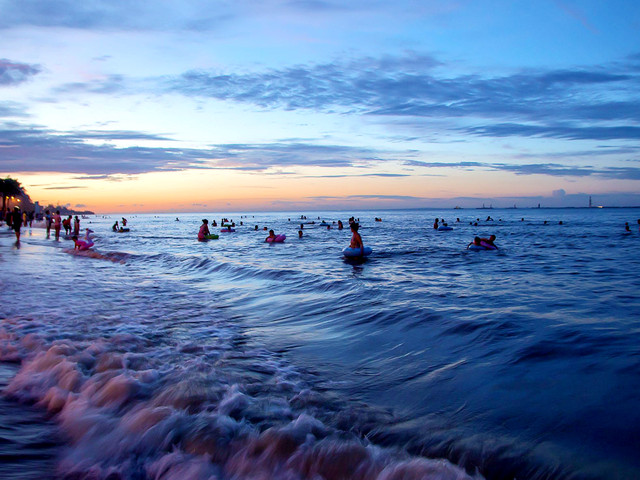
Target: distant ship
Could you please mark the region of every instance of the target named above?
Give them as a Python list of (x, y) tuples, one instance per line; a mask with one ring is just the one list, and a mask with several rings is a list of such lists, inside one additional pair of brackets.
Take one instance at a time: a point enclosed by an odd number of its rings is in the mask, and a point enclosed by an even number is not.
[(482, 207), (476, 209), (491, 209), (493, 208), (491, 204), (487, 207), (486, 207), (484, 203), (483, 203)]

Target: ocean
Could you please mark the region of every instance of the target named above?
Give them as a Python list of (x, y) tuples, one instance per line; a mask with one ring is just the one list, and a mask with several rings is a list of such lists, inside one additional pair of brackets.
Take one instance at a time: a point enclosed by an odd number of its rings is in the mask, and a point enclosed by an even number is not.
[[(0, 231), (0, 479), (350, 479), (627, 480), (640, 478), (640, 209), (464, 209), (446, 210), (352, 211), (127, 215), (129, 232), (114, 233), (110, 226), (123, 215), (82, 218), (80, 227), (93, 229), (96, 255), (73, 254), (71, 241), (46, 239), (43, 228), (23, 228), (21, 246), (4, 226)], [(346, 259), (341, 252), (349, 242), (348, 217), (358, 218), (363, 242), (374, 250), (366, 259)], [(208, 242), (195, 240), (202, 217), (219, 222), (223, 216), (236, 222), (235, 230)], [(465, 248), (474, 237), (495, 234), (498, 251), (472, 251)], [(264, 226), (288, 237), (284, 243), (267, 244)], [(453, 231), (433, 230), (434, 218), (444, 218)]]

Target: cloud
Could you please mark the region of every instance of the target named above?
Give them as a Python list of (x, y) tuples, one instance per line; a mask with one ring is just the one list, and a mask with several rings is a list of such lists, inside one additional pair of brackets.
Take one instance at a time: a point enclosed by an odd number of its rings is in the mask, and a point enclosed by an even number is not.
[(170, 137), (128, 130), (105, 130), (105, 131), (89, 130), (85, 131), (75, 131), (67, 132), (68, 135), (74, 138), (85, 140), (148, 140), (169, 141), (173, 141)]
[(125, 76), (118, 74), (112, 74), (99, 79), (88, 82), (72, 82), (63, 84), (56, 87), (52, 90), (55, 96), (63, 94), (104, 94), (111, 95), (119, 93), (123, 93), (132, 92), (132, 86), (127, 83)]
[(469, 127), (462, 129), (466, 133), (480, 136), (493, 137), (502, 137), (513, 136), (530, 137), (553, 138), (573, 140), (610, 140), (627, 139), (636, 140), (640, 139), (640, 126), (599, 126), (595, 127), (591, 126), (552, 125), (546, 126), (507, 123), (484, 126)]
[[(509, 74), (492, 76), (478, 73), (451, 74), (444, 64), (433, 56), (414, 52), (406, 52), (402, 55), (348, 58), (318, 64), (300, 64), (287, 67), (243, 72), (211, 70), (191, 70), (178, 75), (137, 79), (114, 74), (93, 81), (62, 84), (54, 89), (54, 94), (142, 94), (150, 92), (248, 104), (267, 110), (304, 110), (365, 116), (393, 124), (413, 125), (418, 129), (431, 131), (428, 121), (438, 121), (445, 133), (494, 137), (518, 136), (572, 140), (637, 140), (640, 136), (640, 71), (633, 57), (603, 65), (557, 69), (522, 69)], [(468, 126), (463, 128), (458, 125), (461, 118)]]
[(445, 168), (451, 168), (467, 170), (475, 170), (480, 169), (511, 172), (517, 175), (542, 175), (560, 177), (582, 177), (595, 176), (609, 179), (636, 180), (640, 179), (640, 167), (622, 167), (610, 166), (604, 167), (582, 166), (571, 166), (555, 163), (541, 163), (519, 164), (496, 163), (482, 162), (427, 162), (412, 160), (402, 162), (406, 165), (416, 167), (424, 167), (432, 169)]
[(27, 108), (23, 105), (16, 102), (4, 101), (6, 102), (0, 102), (0, 118), (17, 117), (28, 117)]
[(17, 62), (6, 59), (0, 59), (0, 86), (14, 86), (26, 82), (32, 77), (39, 73), (41, 69), (38, 65), (31, 65)]
[[(158, 147), (135, 147), (119, 148), (111, 144), (95, 145), (86, 141), (95, 139), (158, 140), (167, 140), (163, 137), (142, 132), (120, 131), (57, 132), (35, 127), (26, 128), (13, 125), (0, 128), (0, 147), (2, 151), (0, 158), (0, 170), (8, 172), (59, 172), (83, 174), (90, 179), (123, 179), (116, 176), (126, 176), (158, 171), (176, 171), (188, 169), (225, 169), (252, 172), (263, 172), (274, 168), (310, 166), (332, 168), (364, 167), (378, 163), (392, 154), (367, 148), (335, 145), (317, 145), (309, 143), (227, 144), (217, 145), (202, 149), (189, 149)], [(375, 173), (384, 176), (392, 174)]]
[(563, 189), (559, 189), (557, 190), (553, 190), (552, 195), (553, 197), (560, 198), (565, 196), (566, 195), (566, 191)]
[[(76, 135), (56, 132), (36, 127), (22, 128), (15, 126), (0, 127), (0, 145), (2, 152), (0, 159), (0, 169), (9, 172), (59, 172), (95, 175), (137, 174), (161, 170), (177, 170), (204, 165), (208, 160), (202, 157), (207, 152), (191, 149), (139, 147), (117, 148), (111, 145), (91, 145), (84, 140), (96, 138), (95, 132), (86, 134), (82, 133)], [(128, 132), (124, 136), (122, 131), (115, 131), (115, 137), (139, 138), (149, 138), (148, 134)]]
[[(520, 175), (541, 175), (561, 177), (581, 177), (594, 176), (609, 179), (640, 180), (640, 166), (615, 166), (597, 167), (586, 165), (565, 165), (551, 162), (514, 164), (497, 162), (462, 161), (458, 162), (432, 162), (416, 160), (414, 150), (396, 151), (378, 150), (371, 148), (340, 145), (321, 145), (308, 142), (244, 144), (222, 144), (200, 149), (168, 148), (164, 146), (131, 147), (121, 148), (109, 143), (98, 145), (87, 142), (95, 139), (128, 140), (171, 140), (164, 136), (126, 130), (75, 132), (56, 132), (32, 126), (27, 128), (14, 125), (0, 126), (0, 170), (7, 172), (59, 172), (81, 174), (77, 179), (122, 181), (143, 173), (162, 171), (177, 171), (189, 169), (220, 169), (269, 174), (306, 176), (295, 168), (320, 167), (331, 169), (340, 169), (339, 173), (320, 174), (311, 176), (334, 178), (354, 176), (390, 178), (408, 176), (408, 173), (376, 171), (371, 169), (384, 167), (387, 162), (396, 162), (409, 167), (426, 169), (410, 175), (437, 175), (434, 171), (446, 168), (473, 170), (505, 171)], [(360, 172), (342, 173), (346, 168), (367, 169)]]
[[(636, 92), (640, 81), (629, 62), (586, 68), (546, 70), (534, 69), (517, 72), (510, 75), (489, 77), (477, 74), (453, 75), (440, 73), (441, 63), (432, 57), (409, 53), (399, 57), (364, 58), (313, 65), (303, 65), (250, 73), (236, 73), (195, 70), (165, 80), (166, 91), (190, 96), (253, 104), (266, 109), (307, 109), (387, 116), (425, 118), (453, 118), (474, 116), (487, 119), (517, 118), (532, 121), (546, 122), (599, 120), (640, 121), (640, 99)], [(581, 135), (604, 133), (595, 129), (585, 129)], [(616, 127), (609, 130), (623, 134), (625, 130)], [(616, 89), (616, 100), (610, 98), (611, 89)]]
[(50, 27), (58, 27), (88, 30), (192, 30), (197, 31), (217, 28), (232, 18), (236, 10), (232, 4), (226, 7), (224, 3), (218, 3), (214, 9), (205, 0), (191, 0), (178, 3), (167, 0), (158, 0), (154, 2), (130, 2), (126, 0), (88, 0), (80, 2), (73, 0), (59, 0), (44, 2), (37, 0), (0, 0), (0, 10), (3, 14), (0, 18), (0, 29), (5, 29), (23, 26)]

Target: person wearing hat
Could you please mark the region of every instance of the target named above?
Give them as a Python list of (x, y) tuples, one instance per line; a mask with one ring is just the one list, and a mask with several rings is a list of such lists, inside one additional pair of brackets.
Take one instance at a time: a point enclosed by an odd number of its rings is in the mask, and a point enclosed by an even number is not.
[(20, 210), (19, 206), (15, 206), (12, 216), (12, 226), (15, 232), (17, 243), (21, 242), (20, 241), (20, 233), (22, 222), (22, 213)]

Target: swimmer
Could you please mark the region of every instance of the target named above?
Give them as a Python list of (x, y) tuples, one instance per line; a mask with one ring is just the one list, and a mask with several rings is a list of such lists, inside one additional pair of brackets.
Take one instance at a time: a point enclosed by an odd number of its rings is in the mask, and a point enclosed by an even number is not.
[(302, 238), (303, 236), (303, 232), (302, 230), (298, 230), (298, 234), (299, 238)]
[(360, 250), (360, 255), (363, 256), (364, 254), (364, 247), (363, 242), (361, 236), (358, 232), (359, 224), (355, 222), (350, 224), (350, 228), (353, 234), (351, 240), (350, 244), (350, 248), (354, 249), (359, 248)]
[(208, 227), (208, 221), (207, 219), (203, 219), (197, 237), (199, 241), (205, 241), (207, 235), (211, 235)]
[(631, 232), (631, 230), (628, 222), (625, 222), (625, 231), (627, 232)]
[[(341, 230), (343, 229), (343, 224), (341, 220), (338, 220), (338, 229)], [(639, 223), (640, 225), (640, 221), (639, 219)]]
[(438, 222), (439, 224), (439, 220), (437, 217), (434, 222), (433, 228), (436, 229), (438, 229), (439, 225)]
[(119, 228), (119, 225), (117, 220), (112, 227), (112, 229), (114, 232), (118, 232)]
[(468, 244), (467, 247), (468, 248), (473, 245), (480, 247), (482, 246), (481, 243), (481, 238), (477, 236), (475, 236), (473, 241)]
[(266, 237), (265, 242), (269, 242), (269, 241), (273, 242), (275, 240), (276, 236), (274, 232), (274, 230), (269, 230), (269, 234), (267, 238)]
[(496, 249), (498, 248), (495, 244), (494, 242), (496, 238), (496, 236), (495, 235), (491, 235), (488, 239), (486, 238), (480, 238), (481, 244), (487, 244)]

